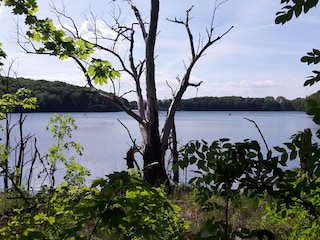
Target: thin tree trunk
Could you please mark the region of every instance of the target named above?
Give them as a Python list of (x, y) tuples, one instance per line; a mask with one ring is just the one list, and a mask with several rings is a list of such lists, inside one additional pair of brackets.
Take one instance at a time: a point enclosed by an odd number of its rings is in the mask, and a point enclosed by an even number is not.
[(157, 102), (156, 88), (155, 79), (155, 65), (154, 52), (156, 40), (159, 9), (159, 0), (151, 0), (151, 12), (150, 25), (148, 33), (145, 40), (146, 44), (146, 78), (147, 100), (147, 121), (146, 128), (147, 136), (145, 148), (143, 153), (144, 165), (144, 177), (146, 181), (153, 185), (158, 185), (167, 181), (168, 179), (165, 169), (164, 162), (164, 152), (162, 151), (159, 130), (159, 120)]
[[(9, 165), (8, 160), (9, 162), (8, 156), (8, 154), (4, 162), (4, 192), (7, 192), (9, 189)], [(10, 141), (10, 128), (9, 123), (10, 125), (9, 118), (9, 117), (7, 113), (5, 114), (6, 122), (6, 139), (5, 148), (7, 152), (7, 154), (9, 153)]]
[[(174, 165), (178, 162), (178, 158), (177, 141), (177, 136), (176, 132), (175, 121), (173, 120), (174, 122), (171, 135), (172, 135), (172, 147), (171, 152), (172, 150), (173, 165)], [(173, 173), (173, 179), (174, 183), (179, 183), (179, 168), (174, 172)]]
[(24, 114), (20, 113), (19, 120), (19, 131), (20, 143), (18, 157), (18, 161), (16, 164), (16, 184), (19, 186), (21, 186), (22, 182), (22, 178), (24, 162), (24, 158), (25, 142), (23, 134), (23, 121), (24, 123), (23, 115)]
[(312, 133), (310, 129), (308, 128), (309, 129), (305, 129), (299, 136), (300, 139), (299, 139), (302, 144), (302, 149), (301, 149), (299, 154), (300, 160), (300, 168), (302, 173), (306, 173), (310, 176), (312, 176), (312, 173), (309, 172), (308, 160), (310, 157), (308, 151), (308, 147), (309, 149), (312, 145)]

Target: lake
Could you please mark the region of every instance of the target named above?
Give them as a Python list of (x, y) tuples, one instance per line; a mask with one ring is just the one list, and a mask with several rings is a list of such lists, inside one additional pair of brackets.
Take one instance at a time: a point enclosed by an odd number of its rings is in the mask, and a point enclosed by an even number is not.
[[(257, 123), (268, 144), (269, 148), (280, 145), (284, 142), (289, 141), (292, 135), (307, 128), (311, 128), (314, 133), (317, 129), (317, 125), (314, 124), (311, 117), (302, 112), (189, 112), (183, 111), (176, 114), (176, 123), (179, 145), (181, 146), (191, 140), (198, 140), (203, 139), (210, 142), (222, 138), (230, 138), (232, 142), (248, 139), (257, 140), (262, 144), (262, 139), (257, 129), (253, 123), (243, 118), (251, 119)], [(73, 134), (73, 140), (81, 144), (84, 148), (84, 152), (83, 156), (79, 157), (79, 162), (91, 170), (91, 179), (103, 176), (114, 171), (120, 171), (126, 169), (126, 163), (124, 159), (126, 152), (132, 144), (127, 131), (119, 122), (118, 119), (128, 128), (133, 138), (140, 142), (140, 136), (137, 123), (123, 112), (114, 112), (112, 113), (71, 113), (75, 120), (78, 128)], [(25, 133), (35, 133), (37, 137), (38, 147), (43, 155), (47, 153), (47, 149), (53, 143), (50, 132), (46, 131), (46, 126), (51, 115), (50, 113), (33, 113), (28, 115), (25, 125)], [(166, 114), (160, 113), (162, 126)], [(13, 118), (19, 116), (14, 113)], [(143, 165), (141, 159), (139, 164)]]

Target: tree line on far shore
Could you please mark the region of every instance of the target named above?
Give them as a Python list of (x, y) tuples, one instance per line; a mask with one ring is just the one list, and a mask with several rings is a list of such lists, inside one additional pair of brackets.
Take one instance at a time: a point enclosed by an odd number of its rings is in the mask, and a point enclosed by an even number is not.
[[(58, 81), (34, 80), (22, 78), (13, 78), (0, 76), (0, 92), (1, 96), (6, 93), (12, 93), (22, 87), (29, 89), (33, 92), (34, 96), (37, 97), (39, 107), (34, 111), (41, 112), (101, 112), (120, 111), (114, 106), (100, 96), (89, 92), (87, 88), (73, 85)], [(180, 105), (179, 110), (184, 111), (306, 111), (305, 98), (297, 98), (293, 100), (289, 100), (281, 96), (275, 98), (271, 96), (260, 98), (254, 98), (234, 96), (227, 96), (225, 97), (199, 97), (182, 100)], [(170, 105), (171, 99), (158, 100), (159, 110), (166, 111)], [(135, 109), (138, 104), (134, 101), (130, 102), (123, 97), (123, 101), (128, 108)], [(319, 92), (310, 96), (316, 99), (320, 99)]]
[(280, 96), (276, 98), (269, 96), (262, 98), (254, 98), (235, 96), (227, 96), (223, 97), (201, 97), (182, 100), (180, 110), (189, 111), (305, 111), (305, 98), (298, 98), (293, 100), (289, 100), (284, 97)]
[[(30, 89), (36, 98), (37, 96), (38, 108), (33, 111), (40, 112), (108, 112), (119, 111), (119, 109), (100, 96), (91, 92), (85, 87), (77, 86), (58, 81), (34, 80), (22, 78), (13, 78), (0, 76), (0, 96), (6, 93), (14, 93), (20, 88)], [(129, 108), (130, 103), (126, 99), (122, 99)]]

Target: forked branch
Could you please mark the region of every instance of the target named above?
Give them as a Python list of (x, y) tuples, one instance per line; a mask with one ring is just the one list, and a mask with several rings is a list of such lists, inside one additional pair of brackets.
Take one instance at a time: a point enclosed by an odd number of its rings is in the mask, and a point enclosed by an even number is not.
[(201, 82), (197, 84), (193, 83), (190, 83), (190, 78), (193, 68), (197, 62), (204, 54), (207, 49), (222, 38), (232, 30), (233, 26), (229, 27), (225, 32), (215, 38), (213, 38), (214, 31), (213, 22), (217, 8), (226, 1), (221, 1), (216, 0), (213, 14), (209, 31), (207, 28), (207, 42), (200, 41), (201, 37), (200, 35), (199, 39), (199, 43), (196, 49), (193, 36), (189, 23), (190, 19), (190, 14), (192, 7), (186, 11), (186, 19), (183, 21), (176, 18), (172, 20), (168, 19), (170, 21), (174, 23), (180, 24), (184, 26), (188, 35), (191, 54), (191, 60), (188, 66), (185, 65), (186, 69), (185, 73), (180, 83), (179, 89), (177, 91), (171, 103), (168, 111), (167, 118), (165, 124), (163, 128), (161, 141), (162, 143), (162, 148), (165, 149), (169, 138), (170, 132), (174, 125), (174, 115), (181, 101), (182, 97), (186, 90), (189, 86), (196, 87), (200, 86)]
[(146, 40), (148, 35), (145, 27), (145, 23), (142, 19), (140, 12), (133, 2), (131, 1), (133, 0), (127, 0), (128, 3), (131, 7), (135, 15), (141, 30), (144, 40)]

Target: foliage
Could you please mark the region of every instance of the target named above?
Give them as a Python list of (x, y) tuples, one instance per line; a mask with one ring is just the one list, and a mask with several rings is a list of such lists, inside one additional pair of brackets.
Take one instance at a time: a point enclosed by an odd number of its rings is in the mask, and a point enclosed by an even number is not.
[[(233, 144), (229, 142), (229, 139), (220, 139), (209, 144), (205, 141), (193, 141), (189, 143), (181, 149), (182, 156), (176, 167), (186, 168), (193, 165), (197, 166), (195, 171), (194, 169), (195, 176), (190, 179), (189, 183), (196, 186), (199, 190), (196, 200), (199, 205), (207, 212), (211, 212), (217, 209), (225, 209), (224, 219), (215, 219), (215, 216), (209, 219), (203, 226), (196, 239), (208, 239), (212, 238), (219, 239), (234, 239), (236, 235), (240, 237), (267, 236), (273, 240), (273, 236), (268, 230), (255, 230), (251, 232), (246, 229), (233, 229), (230, 223), (230, 204), (236, 200), (241, 193), (247, 194), (251, 193), (254, 197), (259, 194), (260, 189), (255, 186), (257, 178), (261, 182), (266, 180), (271, 171), (262, 172), (260, 169), (268, 161), (263, 160), (259, 144), (255, 141), (238, 142)], [(218, 201), (216, 197), (220, 197), (223, 201)]]
[[(0, 41), (0, 60), (3, 58), (5, 59), (6, 58), (6, 54), (1, 47), (2, 47), (2, 43)], [(1, 68), (3, 65), (4, 64), (0, 61), (0, 70), (3, 68)]]
[(155, 188), (144, 182), (142, 178), (136, 173), (121, 172), (109, 175), (106, 181), (102, 179), (98, 179), (93, 182), (92, 187), (97, 187), (102, 190), (97, 194), (90, 196), (80, 203), (79, 208), (86, 207), (85, 204), (91, 206), (87, 209), (86, 214), (93, 215), (97, 219), (96, 226), (116, 235), (121, 239), (181, 239), (179, 238), (188, 225), (180, 220), (178, 215), (179, 207), (171, 203), (167, 199), (163, 189), (159, 188)]
[(88, 74), (94, 79), (94, 83), (97, 84), (101, 85), (106, 84), (108, 83), (108, 79), (115, 79), (119, 77), (120, 77), (120, 73), (115, 70), (110, 62), (106, 60), (97, 59), (93, 58), (92, 61), (92, 66), (91, 64), (88, 68)]
[(12, 209), (19, 208), (22, 206), (26, 206), (26, 202), (22, 199), (21, 198), (17, 198), (17, 192), (15, 191), (9, 191), (7, 192), (1, 192), (0, 195), (0, 214), (2, 222), (1, 224), (0, 222), (0, 227), (4, 225), (6, 219), (3, 218), (3, 215), (8, 214)]
[(6, 6), (10, 6), (13, 7), (13, 13), (16, 14), (20, 15), (25, 14), (30, 14), (34, 13), (38, 10), (38, 6), (36, 1), (34, 0), (1, 0), (0, 3), (3, 1), (4, 2)]
[[(276, 13), (277, 16), (275, 20), (275, 24), (284, 24), (290, 21), (294, 14), (298, 18), (302, 12), (304, 13), (308, 13), (310, 9), (316, 7), (319, 1), (317, 0), (281, 0), (281, 4), (287, 4), (281, 9), (283, 10)], [(320, 61), (320, 50), (315, 48), (314, 47), (311, 51), (307, 52), (307, 54), (301, 58), (301, 62), (309, 64), (313, 64), (317, 65)], [(315, 123), (319, 124), (320, 112), (320, 104), (312, 99), (308, 99), (307, 103), (308, 107), (307, 113), (314, 116)], [(312, 70), (314, 75), (308, 76), (306, 81), (304, 82), (304, 86), (311, 86), (320, 81), (320, 71), (316, 70)], [(320, 131), (317, 132), (318, 138), (320, 135)], [(289, 3), (293, 3), (290, 6)]]
[(9, 93), (2, 95), (1, 99), (0, 100), (0, 109), (1, 113), (11, 113), (16, 110), (20, 111), (22, 110), (31, 109), (35, 109), (37, 106), (37, 98), (32, 96), (31, 95), (31, 90), (23, 88), (19, 88), (14, 94)]
[(82, 147), (77, 143), (73, 141), (65, 141), (66, 137), (72, 140), (72, 131), (77, 129), (77, 125), (75, 124), (75, 120), (70, 116), (66, 116), (55, 114), (54, 113), (51, 117), (47, 126), (47, 130), (50, 130), (53, 134), (53, 139), (56, 143), (49, 148), (48, 159), (49, 170), (48, 175), (50, 179), (50, 186), (54, 188), (56, 181), (55, 183), (56, 176), (55, 176), (58, 166), (62, 163), (65, 168), (64, 180), (71, 186), (79, 186), (83, 185), (85, 181), (85, 177), (89, 175), (89, 170), (82, 166), (76, 161), (74, 156), (72, 156), (68, 159), (65, 155), (64, 149), (70, 154), (72, 148), (76, 154), (82, 156)]
[[(299, 133), (293, 137), (291, 142), (284, 143), (285, 147), (274, 147), (273, 151), (269, 150), (265, 155), (261, 152), (259, 144), (255, 141), (246, 140), (243, 142), (232, 143), (227, 139), (220, 139), (209, 144), (205, 141), (193, 141), (189, 143), (181, 149), (181, 158), (176, 167), (196, 169), (192, 172), (196, 175), (190, 179), (189, 183), (194, 185), (200, 190), (196, 202), (207, 212), (211, 212), (217, 209), (225, 209), (225, 214), (224, 219), (218, 219), (212, 218), (207, 221), (198, 235), (199, 238), (207, 238), (214, 237), (218, 239), (233, 239), (235, 235), (242, 236), (251, 233), (246, 229), (234, 229), (230, 221), (230, 206), (243, 194), (248, 197), (263, 197), (267, 194), (271, 196), (277, 207), (275, 211), (285, 219), (290, 219), (292, 210), (303, 209), (310, 218), (310, 227), (319, 221), (320, 215), (320, 187), (319, 183), (320, 173), (320, 147), (316, 144), (310, 144), (305, 141), (303, 137), (305, 133)], [(306, 168), (305, 172), (294, 169), (285, 169), (288, 162), (298, 159), (306, 158)], [(268, 239), (274, 239), (274, 235), (267, 230), (255, 230), (250, 234), (257, 235), (261, 234), (268, 236)], [(216, 197), (220, 197), (224, 201), (220, 201)], [(295, 233), (299, 233), (298, 226)], [(306, 231), (313, 231), (309, 227)], [(284, 205), (288, 210), (287, 212), (283, 207)], [(303, 213), (300, 220), (303, 220)]]
[[(313, 51), (307, 53), (307, 55), (302, 57), (301, 60), (301, 62), (304, 62), (308, 64), (308, 65), (313, 64), (317, 65), (320, 61), (320, 50), (316, 49), (311, 50)], [(308, 76), (308, 80), (305, 81), (304, 86), (311, 86), (316, 83), (319, 82), (320, 78), (320, 72), (316, 70), (311, 71), (316, 75), (310, 76)]]
[[(67, 36), (67, 35), (63, 29), (58, 29), (50, 18), (40, 19), (34, 14), (38, 11), (36, 0), (25, 1), (21, 3), (14, 1), (5, 1), (5, 5), (13, 7), (13, 14), (25, 15), (25, 24), (29, 26), (29, 29), (26, 34), (31, 41), (39, 42), (43, 43), (43, 47), (36, 49), (36, 53), (41, 54), (47, 54), (58, 57), (61, 59), (73, 58), (77, 61), (84, 60), (88, 60), (94, 52), (94, 45), (87, 41), (81, 38), (75, 38)], [(91, 58), (92, 64), (90, 64), (86, 73), (93, 77), (95, 83), (105, 84), (108, 78), (114, 79), (120, 76), (120, 73), (113, 69), (111, 63), (105, 60)]]
[[(293, 16), (298, 17), (300, 16), (302, 12), (305, 13), (309, 12), (310, 9), (316, 7), (317, 3), (318, 5), (318, 0), (281, 0), (281, 4), (286, 4), (282, 9), (282, 10), (276, 13), (277, 16), (275, 20), (276, 24), (283, 24), (290, 21), (291, 20)], [(288, 4), (291, 3), (292, 5)]]
[[(319, 181), (320, 175), (320, 161), (319, 148), (318, 144), (309, 144), (305, 137), (306, 130), (295, 135), (291, 145), (287, 145), (291, 151), (290, 156), (298, 149), (300, 160), (301, 170), (296, 172), (290, 171), (286, 175), (287, 187), (294, 195), (285, 196), (292, 200), (296, 204), (278, 203), (276, 206), (272, 205), (267, 207), (268, 213), (266, 216), (266, 221), (270, 221), (279, 233), (280, 238), (286, 236), (286, 239), (318, 239), (319, 230), (320, 206), (320, 201), (319, 197), (320, 189)], [(275, 20), (276, 24), (289, 22), (293, 16), (299, 17), (302, 12), (307, 13), (312, 8), (317, 6), (319, 0), (282, 0), (281, 3), (287, 4), (283, 9), (283, 11), (278, 12)], [(307, 113), (313, 115), (313, 119), (316, 124), (320, 125), (320, 107), (317, 92), (307, 99)], [(308, 65), (313, 64), (317, 65), (320, 61), (320, 51), (314, 48), (301, 58), (301, 62), (307, 63)], [(308, 77), (303, 86), (311, 86), (319, 81), (320, 77), (320, 72), (314, 69), (313, 76)], [(320, 139), (320, 128), (316, 134)], [(282, 154), (286, 154), (285, 150), (281, 149)], [(291, 224), (282, 226), (284, 222)], [(278, 218), (280, 213), (283, 218)], [(287, 5), (290, 1), (293, 5)]]
[[(36, 15), (37, 10), (38, 12), (37, 0), (21, 1), (15, 1), (5, 0), (5, 5), (13, 8), (13, 14), (25, 15), (25, 24), (28, 25), (29, 29), (26, 34), (31, 41), (39, 42), (43, 43), (43, 46), (36, 49), (35, 52), (39, 54), (46, 54), (59, 57), (61, 59), (73, 58), (77, 61), (88, 60), (94, 52), (94, 45), (88, 41), (81, 38), (75, 38), (67, 36), (67, 35), (63, 29), (58, 29), (51, 18), (39, 19)], [(109, 61), (92, 58), (91, 60), (92, 64), (87, 68), (86, 74), (92, 77), (95, 83), (103, 84), (107, 82), (107, 78), (114, 79), (120, 76), (120, 73), (114, 69)]]
[(86, 186), (79, 188), (63, 183), (52, 191), (54, 192), (48, 195), (45, 190), (37, 195), (37, 207), (32, 209), (33, 210), (24, 214), (22, 209), (16, 210), (16, 215), (11, 218), (6, 226), (0, 229), (0, 236), (4, 239), (91, 239), (94, 237), (104, 239), (183, 239), (182, 234), (189, 225), (179, 219), (179, 210), (178, 206), (173, 204), (166, 198), (163, 190), (159, 188), (154, 188), (145, 183), (137, 173), (131, 172), (120, 172), (108, 175), (106, 179), (96, 179), (92, 184), (90, 188)]
[[(30, 179), (32, 175), (32, 170), (24, 171), (28, 164), (32, 166), (35, 160), (35, 156), (30, 160), (26, 160), (25, 153), (26, 147), (31, 138), (29, 135), (25, 136), (23, 132), (23, 124), (26, 117), (24, 114), (20, 113), (18, 120), (12, 124), (11, 121), (11, 113), (16, 110), (20, 111), (20, 112), (36, 108), (37, 104), (37, 99), (33, 97), (31, 91), (22, 87), (12, 94), (8, 93), (1, 96), (0, 103), (0, 119), (4, 121), (5, 125), (3, 129), (4, 131), (4, 143), (0, 145), (0, 167), (1, 171), (0, 174), (3, 178), (4, 185), (3, 186), (5, 191), (9, 190), (10, 186), (9, 181), (15, 190), (22, 191), (19, 189), (22, 185), (22, 179), (24, 178), (28, 179), (26, 184), (27, 188), (30, 186)], [(10, 141), (12, 131), (15, 127), (18, 128), (19, 133), (16, 145)], [(16, 159), (10, 158), (10, 155), (14, 155)]]
[[(43, 161), (43, 167), (44, 178), (49, 178), (49, 185), (43, 184), (35, 196), (28, 197), (27, 205), (15, 205), (13, 201), (5, 205), (14, 207), (9, 219), (0, 229), (0, 239), (90, 239), (94, 238), (101, 239), (184, 239), (183, 235), (189, 224), (180, 219), (180, 208), (168, 200), (163, 189), (151, 187), (140, 177), (140, 173), (130, 172), (124, 172), (109, 174), (106, 179), (100, 178), (94, 181), (90, 187), (84, 185), (85, 178), (89, 173), (87, 169), (76, 163), (74, 157), (67, 158), (65, 154), (69, 155), (72, 148), (77, 154), (81, 154), (82, 149), (80, 145), (72, 141), (66, 141), (66, 137), (72, 139), (72, 133), (77, 127), (73, 119), (69, 116), (54, 114), (51, 118), (47, 127), (53, 134), (54, 145), (50, 147), (47, 159), (47, 167)], [(62, 167), (61, 163), (65, 168), (64, 181), (55, 187), (57, 169)], [(26, 197), (26, 194), (19, 197)], [(5, 197), (10, 195), (1, 195)]]
[(275, 233), (277, 239), (286, 239), (290, 240), (297, 239), (302, 239), (315, 240), (319, 239), (320, 227), (320, 220), (309, 214), (309, 212), (299, 205), (289, 208), (284, 204), (277, 205), (273, 203), (268, 202), (266, 206), (266, 213), (261, 220), (260, 225), (270, 230)]

